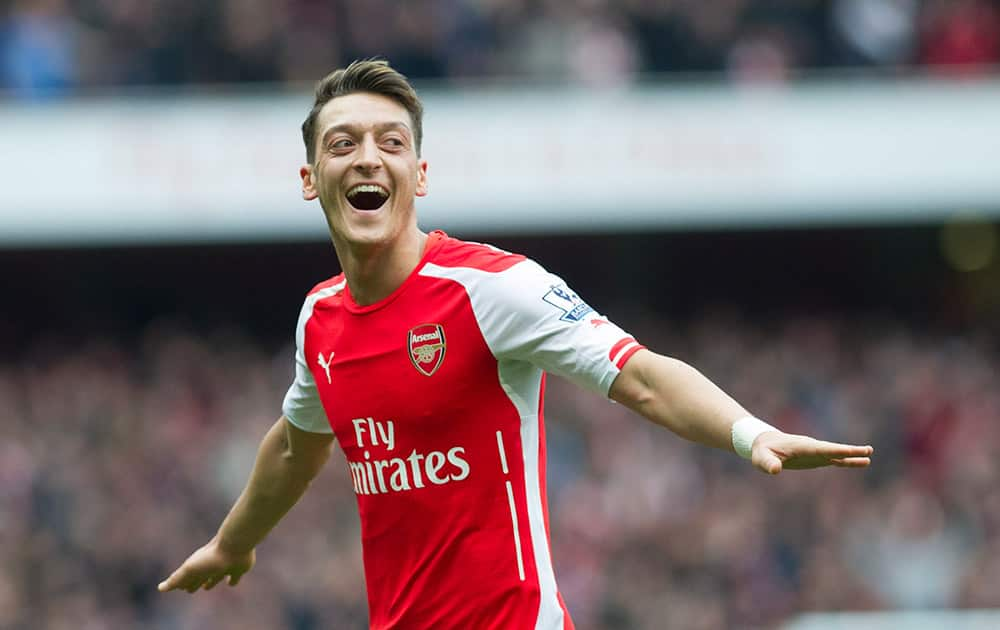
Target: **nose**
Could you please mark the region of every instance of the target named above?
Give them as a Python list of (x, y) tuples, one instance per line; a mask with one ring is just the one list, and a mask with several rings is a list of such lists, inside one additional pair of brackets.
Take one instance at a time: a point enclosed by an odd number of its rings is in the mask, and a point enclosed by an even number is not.
[(368, 173), (381, 167), (381, 162), (377, 145), (374, 139), (370, 134), (366, 134), (362, 140), (356, 154), (356, 159), (354, 163), (354, 167), (359, 170)]

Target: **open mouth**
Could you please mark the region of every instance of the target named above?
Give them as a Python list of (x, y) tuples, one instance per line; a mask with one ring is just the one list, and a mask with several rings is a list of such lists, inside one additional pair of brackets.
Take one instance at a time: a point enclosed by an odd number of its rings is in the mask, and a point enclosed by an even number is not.
[(348, 190), (346, 196), (348, 201), (355, 209), (362, 210), (375, 210), (381, 207), (388, 199), (390, 195), (388, 191), (381, 186), (373, 184), (362, 184), (355, 186)]

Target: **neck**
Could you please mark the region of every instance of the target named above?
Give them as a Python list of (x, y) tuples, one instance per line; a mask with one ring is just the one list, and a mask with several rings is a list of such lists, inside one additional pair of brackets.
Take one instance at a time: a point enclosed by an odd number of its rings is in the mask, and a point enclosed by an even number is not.
[(401, 285), (412, 272), (422, 258), (428, 236), (415, 227), (389, 243), (371, 244), (352, 244), (335, 237), (333, 238), (335, 249), (354, 302), (360, 306), (366, 306), (377, 302), (387, 297)]

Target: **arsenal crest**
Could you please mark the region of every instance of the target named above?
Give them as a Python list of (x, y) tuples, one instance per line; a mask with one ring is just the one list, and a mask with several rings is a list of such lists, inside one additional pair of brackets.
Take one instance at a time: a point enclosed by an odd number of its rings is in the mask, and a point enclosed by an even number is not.
[(410, 360), (414, 367), (425, 376), (432, 376), (439, 368), (443, 362), (445, 356), (446, 344), (443, 328), (440, 324), (429, 323), (416, 326), (408, 330), (407, 344)]

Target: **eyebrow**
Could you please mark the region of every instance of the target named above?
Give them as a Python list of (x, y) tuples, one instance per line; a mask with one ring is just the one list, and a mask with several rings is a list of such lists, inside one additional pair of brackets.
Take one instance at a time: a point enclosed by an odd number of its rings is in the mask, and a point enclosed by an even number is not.
[[(352, 123), (341, 123), (332, 126), (325, 131), (321, 139), (321, 144), (325, 144), (330, 136), (335, 133), (342, 132), (356, 132), (360, 126)], [(393, 129), (405, 130), (408, 134), (413, 135), (408, 126), (404, 123), (396, 121), (380, 123), (374, 125), (375, 132), (383, 132), (387, 130), (395, 130)]]

